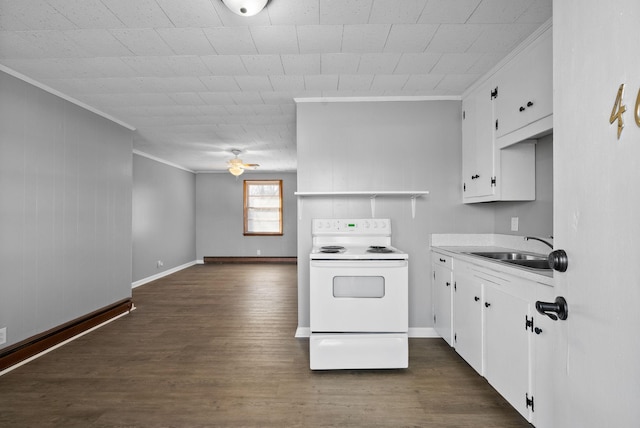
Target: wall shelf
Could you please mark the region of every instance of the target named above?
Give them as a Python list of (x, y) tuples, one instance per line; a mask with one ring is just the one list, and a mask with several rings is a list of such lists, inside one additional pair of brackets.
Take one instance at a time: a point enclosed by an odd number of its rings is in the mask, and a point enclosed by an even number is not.
[(416, 198), (428, 195), (430, 191), (327, 191), (323, 192), (295, 192), (294, 195), (298, 197), (298, 207), (299, 221), (301, 219), (303, 203), (302, 202), (304, 197), (315, 197), (360, 196), (369, 197), (371, 204), (371, 214), (372, 218), (375, 218), (375, 201), (378, 196), (406, 196), (410, 198), (412, 211), (412, 218), (415, 218), (416, 202)]

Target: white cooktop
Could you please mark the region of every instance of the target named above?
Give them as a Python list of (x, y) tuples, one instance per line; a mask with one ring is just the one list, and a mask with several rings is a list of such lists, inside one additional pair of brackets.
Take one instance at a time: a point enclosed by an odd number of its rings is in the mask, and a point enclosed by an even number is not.
[(391, 224), (390, 219), (312, 219), (312, 248), (309, 259), (316, 260), (405, 260), (409, 258), (407, 254), (391, 245)]

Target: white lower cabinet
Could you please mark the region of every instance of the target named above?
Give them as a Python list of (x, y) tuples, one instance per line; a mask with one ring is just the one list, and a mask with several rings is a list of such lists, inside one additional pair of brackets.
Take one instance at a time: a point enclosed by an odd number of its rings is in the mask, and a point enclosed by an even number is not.
[(432, 252), (432, 266), (433, 282), (432, 293), (434, 328), (439, 335), (451, 346), (453, 346), (452, 323), (453, 314), (452, 311), (452, 291), (453, 287), (452, 272), (452, 258), (448, 255)]
[[(531, 423), (538, 428), (554, 427), (556, 424), (553, 419), (553, 408), (556, 403), (554, 392), (553, 363), (556, 358), (567, 358), (561, 354), (562, 350), (555, 348), (555, 343), (558, 326), (553, 324), (562, 321), (555, 321), (544, 315), (534, 312), (534, 319), (532, 351), (532, 404)], [(549, 302), (554, 301), (555, 295), (550, 287), (539, 287), (534, 299)]]
[(454, 346), (458, 354), (463, 357), (468, 364), (476, 370), (479, 374), (483, 375), (483, 352), (482, 303), (482, 284), (471, 272), (468, 264), (456, 261), (456, 266), (454, 272)]
[[(454, 257), (452, 261), (453, 302), (452, 317), (453, 345), (458, 354), (481, 375), (521, 414), (537, 428), (553, 427), (552, 410), (554, 403), (553, 382), (551, 370), (554, 353), (553, 320), (535, 311), (535, 300), (553, 301), (553, 287), (541, 284)], [(436, 270), (435, 278), (439, 278)]]
[(525, 417), (529, 418), (529, 406), (527, 406), (527, 397), (530, 393), (529, 382), (529, 344), (530, 338), (527, 321), (531, 319), (529, 315), (529, 303), (525, 300), (521, 299), (501, 290), (496, 286), (485, 284), (484, 291), (484, 321), (485, 377), (491, 385)]

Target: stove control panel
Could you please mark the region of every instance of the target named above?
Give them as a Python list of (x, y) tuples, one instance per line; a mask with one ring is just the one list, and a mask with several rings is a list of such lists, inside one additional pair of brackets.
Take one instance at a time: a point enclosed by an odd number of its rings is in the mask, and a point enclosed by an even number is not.
[(390, 219), (312, 219), (312, 234), (317, 235), (329, 234), (330, 235), (340, 234), (389, 235), (391, 234), (391, 228)]

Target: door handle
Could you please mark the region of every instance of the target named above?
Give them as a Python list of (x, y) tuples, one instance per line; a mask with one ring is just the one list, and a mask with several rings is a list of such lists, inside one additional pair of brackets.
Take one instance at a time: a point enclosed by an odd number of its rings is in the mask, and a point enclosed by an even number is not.
[(561, 296), (557, 296), (554, 302), (545, 302), (537, 301), (535, 305), (537, 311), (541, 314), (549, 316), (553, 320), (555, 321), (559, 319), (562, 320), (566, 320), (568, 316), (568, 306), (566, 300)]
[(548, 256), (548, 261), (549, 267), (556, 271), (563, 272), (567, 271), (568, 265), (568, 259), (567, 254), (564, 250), (560, 249), (559, 250), (555, 250), (551, 252)]

